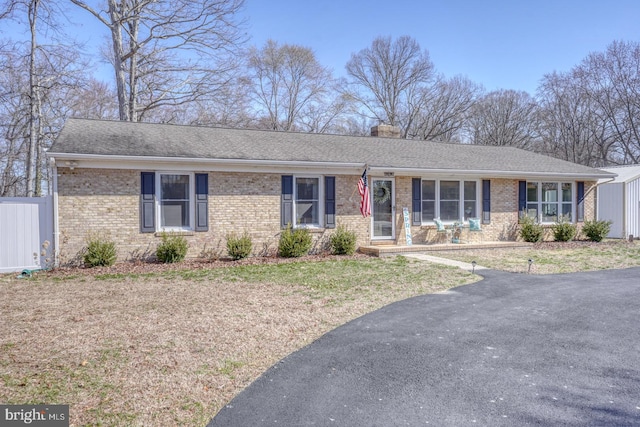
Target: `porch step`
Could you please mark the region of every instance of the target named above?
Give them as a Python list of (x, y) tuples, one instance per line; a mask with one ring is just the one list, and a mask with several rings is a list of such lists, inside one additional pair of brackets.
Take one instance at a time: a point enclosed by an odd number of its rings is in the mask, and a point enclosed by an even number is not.
[(399, 255), (407, 253), (426, 253), (434, 251), (447, 251), (484, 249), (505, 248), (530, 248), (534, 244), (525, 242), (485, 242), (481, 243), (470, 243), (452, 244), (454, 243), (403, 246), (392, 244), (381, 245), (377, 244), (373, 244), (359, 247), (359, 252), (377, 257)]

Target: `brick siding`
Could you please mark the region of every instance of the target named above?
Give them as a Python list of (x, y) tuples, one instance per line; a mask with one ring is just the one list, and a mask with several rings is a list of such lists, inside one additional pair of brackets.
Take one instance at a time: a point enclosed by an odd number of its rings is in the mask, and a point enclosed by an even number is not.
[[(58, 168), (58, 203), (60, 240), (60, 260), (62, 264), (79, 263), (88, 237), (99, 234), (116, 242), (119, 260), (152, 258), (162, 235), (155, 233), (141, 233), (139, 220), (140, 188), (140, 171), (103, 169)], [(254, 255), (272, 255), (276, 253), (280, 231), (281, 174), (210, 172), (209, 177), (209, 231), (183, 233), (190, 246), (187, 257), (213, 257), (226, 256), (226, 236), (246, 232), (252, 237)], [(482, 224), (482, 233), (467, 232), (463, 239), (475, 241), (517, 240), (518, 180), (491, 179), (491, 224)], [(336, 180), (336, 224), (356, 233), (358, 246), (371, 244), (370, 218), (362, 218), (359, 211), (359, 194), (355, 191), (359, 177), (337, 175)], [(406, 244), (402, 207), (411, 208), (411, 177), (395, 177), (396, 199), (396, 244)], [(413, 244), (444, 242), (445, 236), (435, 231), (435, 226), (411, 226)], [(593, 219), (595, 214), (595, 191), (590, 189), (596, 184), (588, 181), (585, 185), (585, 219)], [(326, 248), (333, 229), (312, 230), (315, 252)]]

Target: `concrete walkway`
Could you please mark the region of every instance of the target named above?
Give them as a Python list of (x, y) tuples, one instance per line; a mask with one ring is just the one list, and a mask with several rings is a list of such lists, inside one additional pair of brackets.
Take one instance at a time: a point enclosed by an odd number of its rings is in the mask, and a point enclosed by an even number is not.
[(440, 264), (456, 267), (469, 271), (487, 270), (487, 268), (482, 266), (476, 265), (474, 266), (473, 264), (450, 259), (432, 256), (420, 253), (408, 253), (402, 255), (407, 258), (417, 259), (423, 261)]
[(441, 293), (421, 296), (394, 303), (333, 330), (308, 346), (286, 357), (267, 371), (219, 412), (208, 426), (397, 426), (401, 425), (468, 426), (627, 426), (640, 425), (640, 268), (557, 275), (530, 275), (481, 270), (484, 280)]

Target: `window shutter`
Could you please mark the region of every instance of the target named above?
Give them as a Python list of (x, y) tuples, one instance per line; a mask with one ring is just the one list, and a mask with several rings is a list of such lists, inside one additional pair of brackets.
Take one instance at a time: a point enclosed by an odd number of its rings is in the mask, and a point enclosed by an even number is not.
[(324, 224), (326, 228), (336, 228), (336, 222), (335, 211), (336, 207), (335, 186), (335, 176), (326, 176), (325, 179), (325, 224)]
[(584, 220), (584, 196), (585, 198), (584, 189), (584, 182), (577, 182), (577, 222), (583, 222)]
[(208, 173), (202, 174), (195, 174), (195, 202), (196, 206), (195, 211), (195, 231), (208, 231)]
[(491, 203), (490, 184), (490, 180), (482, 180), (482, 208), (483, 212), (482, 217), (482, 224), (489, 224), (491, 219)]
[(281, 203), (281, 225), (284, 229), (289, 224), (294, 225), (293, 218), (293, 176), (289, 175), (283, 175), (282, 178)]
[(422, 221), (422, 214), (421, 209), (422, 203), (421, 196), (421, 178), (412, 178), (412, 225), (421, 225)]
[(519, 181), (519, 185), (518, 206), (518, 217), (520, 217), (521, 216), (523, 211), (526, 211), (527, 191), (527, 185), (526, 181)]
[(143, 233), (151, 233), (155, 232), (155, 172), (141, 172), (141, 182), (140, 205), (140, 231)]

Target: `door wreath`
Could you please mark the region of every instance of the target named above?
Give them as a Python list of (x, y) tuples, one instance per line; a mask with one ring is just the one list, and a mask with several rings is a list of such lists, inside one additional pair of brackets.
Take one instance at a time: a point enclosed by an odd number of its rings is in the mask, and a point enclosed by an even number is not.
[(374, 202), (379, 204), (387, 202), (390, 198), (391, 194), (390, 188), (385, 183), (381, 183), (377, 182), (373, 194)]

